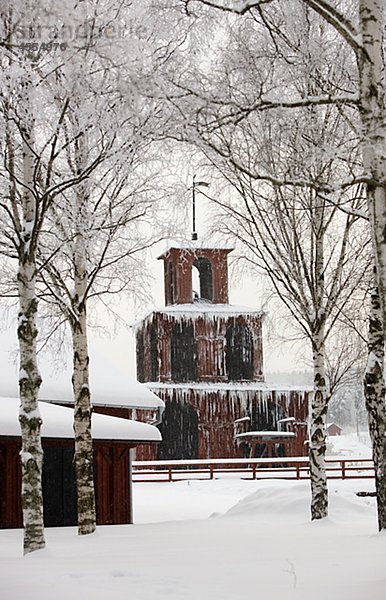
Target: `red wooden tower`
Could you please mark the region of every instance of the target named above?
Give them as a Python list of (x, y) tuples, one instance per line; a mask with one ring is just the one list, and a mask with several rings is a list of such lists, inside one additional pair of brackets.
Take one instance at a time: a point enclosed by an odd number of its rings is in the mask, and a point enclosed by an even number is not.
[(273, 389), (264, 383), (263, 367), (262, 327), (263, 312), (228, 304), (228, 268), (227, 257), (232, 248), (219, 246), (213, 247), (196, 240), (184, 245), (175, 245), (158, 258), (164, 260), (165, 308), (153, 312), (144, 319), (137, 331), (137, 377), (165, 401), (165, 411), (161, 428), (163, 440), (157, 449), (159, 459), (216, 458), (242, 456), (248, 449), (245, 444), (237, 444), (235, 438), (235, 421), (242, 419), (243, 424), (248, 423), (250, 429), (277, 430), (284, 423), (297, 423), (296, 436), (285, 452), (290, 455), (304, 454), (308, 401), (306, 391)]

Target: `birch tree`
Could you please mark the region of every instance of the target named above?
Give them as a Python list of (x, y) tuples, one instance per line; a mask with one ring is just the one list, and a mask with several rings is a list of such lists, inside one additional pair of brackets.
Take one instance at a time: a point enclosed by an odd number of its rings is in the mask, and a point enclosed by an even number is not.
[(386, 528), (386, 417), (385, 392), (384, 369), (384, 347), (385, 339), (383, 318), (379, 292), (374, 273), (374, 282), (370, 302), (368, 336), (368, 358), (364, 378), (364, 392), (370, 435), (372, 442), (373, 458), (375, 470), (375, 481), (377, 502), (378, 526), (380, 531)]
[[(36, 285), (38, 272), (37, 256), (42, 254), (41, 238), (45, 230), (47, 216), (63, 192), (86, 179), (105, 154), (110, 144), (110, 136), (105, 136), (91, 162), (80, 166), (75, 174), (64, 173), (62, 169), (69, 143), (73, 142), (64, 125), (70, 110), (71, 100), (58, 75), (64, 56), (49, 54), (55, 50), (48, 36), (52, 30), (48, 27), (39, 29), (38, 43), (26, 40), (27, 32), (36, 31), (35, 25), (48, 16), (57, 17), (62, 24), (72, 5), (71, 2), (58, 8), (48, 1), (35, 7), (18, 3), (7, 6), (1, 16), (3, 36), (1, 61), (2, 67), (1, 116), (3, 165), (1, 171), (2, 198), (1, 205), (2, 235), (1, 252), (17, 262), (17, 283), (20, 303), (18, 333), (20, 352), (20, 421), (22, 437), (22, 492), (25, 554), (45, 546), (44, 535), (41, 485), (42, 453), (40, 438), (41, 420), (38, 409), (38, 395), (41, 382), (36, 357), (37, 329), (36, 325), (37, 307)], [(55, 44), (57, 50), (66, 50), (68, 45)], [(44, 260), (48, 260), (53, 251), (52, 245)]]
[[(327, 514), (327, 489), (324, 469), (325, 423), (327, 404), (324, 357), (326, 334), (336, 318), (337, 304), (352, 294), (351, 282), (346, 278), (348, 296), (343, 292), (342, 275), (350, 250), (349, 234), (355, 220), (348, 216), (342, 230), (341, 261), (326, 244), (326, 235), (340, 220), (337, 211), (328, 209), (328, 201), (344, 210), (356, 195), (355, 191), (345, 196), (345, 191), (363, 179), (358, 152), (358, 136), (357, 95), (355, 89), (355, 63), (346, 42), (330, 31), (321, 17), (313, 13), (311, 4), (328, 4), (301, 2), (210, 2), (189, 0), (183, 3), (187, 14), (192, 16), (191, 29), (202, 27), (211, 15), (210, 9), (200, 12), (200, 7), (220, 8), (223, 14), (244, 15), (239, 23), (234, 17), (221, 19), (217, 31), (217, 40), (206, 45), (208, 59), (203, 58), (204, 49), (190, 60), (186, 76), (172, 77), (171, 103), (179, 108), (180, 126), (175, 133), (176, 139), (187, 139), (196, 143), (239, 192), (243, 200), (242, 208), (230, 207), (239, 229), (236, 233), (269, 274), (281, 297), (287, 296), (287, 307), (296, 320), (306, 319), (305, 333), (311, 340), (315, 373), (315, 391), (312, 410), (310, 450), (312, 499), (311, 518), (321, 518)], [(303, 212), (306, 204), (312, 231), (311, 242), (305, 244), (298, 210)], [(299, 261), (302, 267), (295, 277), (288, 265)], [(333, 275), (327, 292), (325, 277), (328, 268)], [(275, 252), (275, 246), (284, 243), (285, 252)], [(329, 137), (323, 135), (323, 126), (331, 132)], [(296, 207), (295, 197), (302, 198)], [(364, 213), (355, 206), (353, 212)]]
[[(75, 455), (74, 460), (77, 478), (78, 510), (78, 530), (80, 534), (93, 533), (96, 522), (92, 466), (92, 437), (91, 432), (92, 384), (89, 380), (89, 362), (88, 339), (89, 320), (87, 315), (90, 302), (100, 301), (107, 296), (115, 298), (121, 293), (142, 294), (137, 290), (143, 284), (146, 271), (142, 256), (150, 246), (162, 237), (166, 227), (158, 226), (156, 235), (148, 225), (157, 222), (154, 215), (159, 197), (150, 176), (139, 179), (141, 173), (129, 173), (129, 157), (122, 152), (119, 163), (126, 157), (126, 164), (112, 165), (109, 160), (98, 168), (90, 181), (67, 194), (59, 210), (55, 211), (50, 221), (62, 245), (50, 262), (45, 264), (40, 274), (44, 286), (41, 292), (45, 305), (51, 307), (51, 314), (57, 312), (70, 325), (73, 359)], [(105, 307), (109, 300), (103, 300)]]
[[(22, 448), (21, 452), (22, 472), (22, 499), (24, 530), (24, 554), (45, 546), (41, 484), (42, 462), (42, 450), (40, 438), (41, 419), (38, 408), (38, 394), (41, 381), (37, 363), (36, 352), (37, 329), (36, 325), (37, 309), (36, 285), (38, 244), (47, 211), (64, 183), (58, 186), (55, 180), (52, 165), (48, 166), (46, 159), (55, 155), (61, 128), (61, 114), (54, 114), (56, 130), (47, 132), (41, 119), (41, 106), (47, 106), (44, 91), (44, 79), (38, 71), (30, 54), (21, 52), (15, 42), (15, 30), (23, 14), (7, 7), (2, 16), (2, 29), (4, 33), (1, 61), (2, 65), (1, 124), (3, 135), (2, 149), (3, 163), (1, 172), (2, 186), (1, 216), (4, 229), (2, 233), (2, 251), (17, 261), (17, 284), (19, 299), (18, 339), (20, 356), (20, 374), (19, 378), (20, 406), (19, 420), (21, 428)], [(43, 161), (46, 168), (44, 178), (41, 170)]]
[[(61, 206), (53, 209), (51, 222), (59, 242), (49, 261), (42, 260), (42, 275), (48, 294), (43, 293), (46, 301), (55, 304), (70, 325), (73, 355), (73, 375), (75, 451), (74, 460), (77, 485), (78, 534), (92, 533), (97, 525), (94, 494), (91, 420), (92, 404), (89, 376), (88, 331), (87, 308), (90, 298), (131, 290), (138, 290), (145, 270), (138, 268), (140, 253), (162, 237), (167, 227), (158, 226), (156, 234), (149, 230), (149, 219), (155, 215), (154, 203), (165, 197), (168, 188), (158, 179), (158, 190), (155, 183), (155, 174), (161, 164), (155, 148), (162, 122), (158, 103), (142, 100), (141, 87), (147, 87), (157, 63), (157, 50), (149, 39), (150, 29), (143, 37), (135, 34), (134, 21), (141, 13), (140, 4), (132, 5), (133, 14), (128, 15), (117, 4), (115, 18), (125, 17), (126, 36), (111, 45), (110, 40), (94, 40), (93, 32), (106, 30), (109, 26), (113, 2), (97, 3), (98, 13), (88, 2), (80, 11), (89, 26), (89, 36), (83, 39), (76, 56), (61, 69), (62, 86), (67, 88), (70, 107), (64, 126), (67, 133), (66, 161), (62, 168), (74, 178), (90, 164), (95, 164), (94, 172), (63, 195)], [(141, 225), (146, 227), (146, 232), (140, 230)], [(162, 60), (167, 59), (163, 50)], [(47, 249), (51, 243), (47, 237)]]
[[(22, 446), (21, 456), (22, 468), (22, 497), (24, 532), (24, 554), (45, 546), (41, 484), (42, 462), (42, 450), (40, 436), (41, 419), (38, 408), (38, 394), (41, 381), (36, 358), (36, 340), (37, 334), (36, 321), (37, 309), (36, 286), (36, 258), (38, 241), (50, 196), (36, 186), (37, 145), (36, 134), (38, 119), (37, 105), (40, 99), (36, 91), (40, 82), (27, 56), (21, 61), (14, 58), (12, 51), (13, 24), (10, 13), (3, 15), (2, 25), (6, 34), (6, 44), (3, 49), (2, 60), (3, 74), (9, 74), (1, 96), (1, 115), (4, 137), (2, 146), (4, 161), (2, 172), (3, 198), (1, 205), (3, 223), (7, 229), (3, 233), (5, 240), (2, 245), (10, 257), (18, 259), (17, 282), (19, 298), (18, 336), (20, 357), (19, 385), (20, 397), (19, 419), (21, 428)], [(55, 142), (51, 139), (51, 149)]]
[[(312, 494), (311, 513), (313, 519), (321, 518), (327, 514), (327, 490), (324, 460), (326, 448), (325, 429), (328, 404), (330, 393), (325, 370), (326, 340), (346, 302), (352, 297), (368, 266), (366, 254), (366, 237), (364, 232), (360, 233), (355, 217), (346, 216), (342, 219), (338, 208), (332, 208), (313, 192), (302, 193), (304, 203), (300, 202), (299, 193), (293, 196), (287, 190), (278, 193), (278, 197), (263, 196), (252, 188), (246, 195), (245, 186), (241, 202), (221, 203), (224, 215), (222, 231), (229, 234), (241, 243), (240, 250), (250, 265), (267, 274), (274, 288), (303, 334), (310, 342), (313, 360), (314, 384), (310, 424), (310, 470)], [(363, 260), (360, 267), (361, 255)]]

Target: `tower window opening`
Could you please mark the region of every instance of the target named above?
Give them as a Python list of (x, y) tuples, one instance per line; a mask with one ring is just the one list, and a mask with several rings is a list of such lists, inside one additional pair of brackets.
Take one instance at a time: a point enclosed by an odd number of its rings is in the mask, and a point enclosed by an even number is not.
[(212, 266), (209, 260), (204, 257), (199, 257), (193, 262), (192, 277), (193, 300), (197, 300), (199, 299), (210, 302), (213, 302), (213, 281)]
[(200, 278), (198, 269), (193, 265), (192, 272), (192, 297), (193, 301), (195, 301), (199, 300), (200, 296)]

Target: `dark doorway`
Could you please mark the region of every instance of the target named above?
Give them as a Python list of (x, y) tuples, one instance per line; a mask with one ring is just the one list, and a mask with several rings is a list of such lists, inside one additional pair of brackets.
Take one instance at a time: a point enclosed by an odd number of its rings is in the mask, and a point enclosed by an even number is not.
[(44, 524), (46, 527), (69, 526), (77, 525), (76, 486), (73, 465), (73, 460), (74, 452), (72, 448), (49, 446), (44, 446), (44, 457), (42, 478), (44, 513)]
[(145, 361), (144, 344), (143, 335), (142, 331), (137, 333), (136, 338), (136, 358), (137, 374), (137, 378), (139, 382), (145, 382), (145, 370), (144, 365)]
[(251, 408), (251, 429), (261, 431), (278, 431), (278, 421), (289, 416), (287, 412), (275, 401), (269, 399), (267, 400), (258, 398), (253, 401)]
[[(169, 261), (168, 266), (168, 276), (169, 280), (168, 295), (168, 304), (170, 305), (174, 304), (175, 300), (174, 279), (174, 267), (172, 261)], [(167, 284), (166, 282), (165, 280), (165, 284)]]

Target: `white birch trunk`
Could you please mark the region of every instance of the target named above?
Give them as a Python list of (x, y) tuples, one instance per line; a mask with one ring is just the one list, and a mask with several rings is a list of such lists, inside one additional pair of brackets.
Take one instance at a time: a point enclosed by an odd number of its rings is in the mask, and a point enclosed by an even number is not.
[(379, 291), (384, 322), (386, 322), (386, 200), (385, 188), (386, 182), (386, 130), (383, 77), (383, 61), (382, 48), (384, 0), (359, 0), (360, 16), (360, 28), (363, 44), (363, 51), (358, 57), (358, 64), (360, 80), (360, 113), (362, 125), (362, 154), (366, 175), (371, 179), (367, 186), (370, 221), (374, 247)]
[(320, 519), (328, 516), (328, 491), (325, 465), (326, 443), (326, 423), (328, 403), (327, 399), (325, 373), (324, 358), (324, 332), (322, 327), (313, 343), (314, 390), (311, 409), (310, 438), (309, 456), (310, 460), (311, 506), (311, 516), (312, 520)]
[[(73, 341), (73, 380), (74, 402), (74, 419), (75, 449), (74, 462), (76, 478), (77, 490), (78, 531), (80, 535), (92, 533), (96, 528), (96, 520), (93, 469), (93, 454), (91, 424), (92, 409), (91, 405), (89, 383), (89, 363), (85, 306), (79, 301), (77, 310), (78, 318), (72, 329)], [(81, 276), (78, 270), (78, 277), (76, 283), (79, 292), (82, 285)]]
[(23, 144), (23, 162), (25, 190), (23, 196), (23, 227), (20, 245), (18, 275), (19, 309), (18, 336), (20, 355), (20, 368), (19, 381), (20, 403), (19, 420), (21, 429), (22, 445), (21, 457), (22, 467), (22, 501), (24, 532), (24, 554), (28, 553), (45, 547), (43, 515), (42, 476), (43, 455), (40, 432), (42, 422), (38, 408), (38, 397), (41, 379), (38, 369), (36, 351), (37, 330), (36, 325), (37, 306), (36, 289), (36, 244), (31, 238), (35, 224), (36, 212), (36, 201), (32, 193), (34, 158), (32, 151), (33, 142), (31, 133), (25, 132), (26, 139)]
[(75, 439), (75, 453), (74, 460), (77, 489), (78, 531), (79, 535), (95, 532), (96, 524), (95, 499), (93, 473), (93, 454), (91, 424), (91, 417), (92, 411), (89, 384), (89, 362), (87, 332), (86, 311), (84, 296), (87, 285), (87, 270), (85, 269), (84, 240), (82, 235), (78, 234), (75, 243), (75, 296), (73, 302), (73, 311), (77, 316), (77, 320), (72, 322), (73, 352), (74, 429)]
[(316, 195), (314, 210), (315, 252), (315, 306), (315, 313), (311, 327), (312, 335), (313, 368), (314, 372), (314, 390), (311, 409), (310, 438), (309, 456), (310, 460), (311, 506), (311, 520), (321, 519), (328, 515), (328, 492), (325, 465), (326, 441), (326, 421), (328, 404), (327, 399), (325, 371), (325, 321), (324, 298), (325, 289), (324, 280), (324, 214), (323, 203)]
[[(95, 496), (93, 472), (93, 450), (91, 426), (92, 409), (89, 382), (89, 363), (86, 306), (88, 279), (87, 256), (87, 192), (83, 183), (75, 192), (76, 196), (74, 266), (74, 295), (72, 303), (72, 312), (74, 316), (71, 320), (73, 343), (73, 374), (75, 453), (74, 459), (77, 488), (78, 527), (78, 533), (81, 535), (93, 533), (96, 528), (96, 519)], [(83, 162), (84, 140), (80, 139), (77, 158), (80, 167)]]
[(375, 286), (372, 292), (369, 320), (368, 349), (368, 360), (364, 380), (364, 388), (365, 400), (368, 417), (369, 429), (372, 442), (372, 447), (375, 472), (375, 481), (377, 501), (378, 525), (380, 531), (386, 528), (386, 471), (385, 467), (386, 457), (386, 415), (384, 369), (384, 333), (381, 308), (378, 291)]
[(362, 153), (365, 171), (370, 180), (367, 186), (368, 207), (375, 258), (378, 289), (379, 294), (373, 293), (371, 300), (371, 308), (369, 322), (369, 354), (365, 377), (365, 397), (376, 472), (376, 486), (379, 530), (386, 528), (386, 493), (385, 470), (386, 452), (385, 429), (386, 425), (385, 402), (385, 389), (383, 375), (384, 353), (384, 325), (386, 321), (386, 147), (386, 114), (384, 101), (382, 40), (384, 0), (360, 0), (360, 26), (364, 49), (358, 60), (360, 80), (360, 112), (362, 124)]

